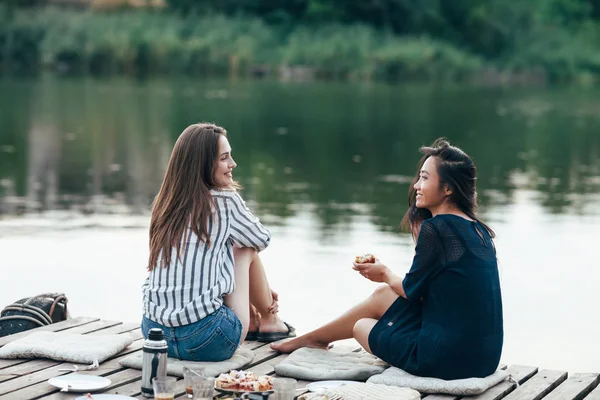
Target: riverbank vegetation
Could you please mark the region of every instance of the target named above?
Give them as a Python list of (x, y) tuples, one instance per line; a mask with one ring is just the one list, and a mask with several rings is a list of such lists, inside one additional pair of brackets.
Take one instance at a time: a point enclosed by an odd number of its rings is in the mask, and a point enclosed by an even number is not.
[(28, 7), (17, 7), (8, 0), (0, 4), (0, 65), (4, 71), (34, 72), (47, 67), (63, 73), (124, 74), (172, 74), (254, 76), (273, 75), (299, 79), (448, 80), (481, 79), (491, 81), (595, 81), (600, 69), (600, 1), (568, 0), (456, 0), (452, 2), (396, 0), (371, 1), (299, 0), (280, 2), (257, 0), (252, 2), (239, 0), (216, 1), (167, 0), (164, 7), (152, 8), (82, 8), (56, 7), (31, 0), (17, 3)]

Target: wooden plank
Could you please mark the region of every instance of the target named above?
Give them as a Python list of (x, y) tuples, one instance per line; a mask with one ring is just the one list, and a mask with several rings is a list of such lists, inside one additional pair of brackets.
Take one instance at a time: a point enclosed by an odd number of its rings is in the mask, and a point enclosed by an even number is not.
[(585, 400), (600, 400), (600, 386), (599, 386), (594, 390), (589, 394), (589, 395), (585, 397)]
[(255, 350), (262, 347), (268, 347), (269, 343), (265, 343), (256, 341), (244, 341), (240, 347), (246, 349)]
[(451, 395), (443, 394), (431, 394), (433, 395), (428, 395), (424, 397), (421, 397), (427, 400), (457, 400), (461, 398), (460, 396)]
[(11, 393), (44, 381), (56, 376), (64, 375), (69, 372), (59, 371), (57, 369), (67, 368), (71, 368), (73, 364), (71, 363), (66, 363), (62, 364), (59, 364), (52, 367), (43, 369), (30, 374), (19, 377), (3, 383), (0, 387), (0, 398)]
[[(126, 332), (130, 332), (140, 329), (139, 323), (125, 323), (120, 325), (112, 326), (104, 329), (99, 333), (106, 334), (112, 333), (117, 334)], [(31, 361), (27, 359), (0, 359), (0, 370), (9, 367), (16, 365), (25, 363)], [(133, 335), (134, 339), (136, 340), (142, 337), (140, 330), (139, 335)], [(73, 330), (68, 330), (70, 334)], [(82, 333), (87, 333), (85, 329)], [(79, 326), (82, 328), (85, 326)], [(0, 375), (1, 373), (4, 371), (0, 371)], [(90, 332), (94, 330), (89, 330)]]
[(104, 329), (120, 325), (123, 323), (119, 321), (101, 320), (95, 322), (81, 326), (75, 327), (69, 329), (65, 331), (70, 334), (87, 334), (98, 331), (104, 330)]
[[(8, 363), (4, 363), (5, 367), (0, 373), (0, 382), (16, 378), (18, 376), (31, 373), (60, 364), (60, 361), (46, 360), (38, 359), (34, 360), (20, 359), (15, 360), (1, 360), (4, 361), (13, 361), (11, 368), (5, 366), (12, 364)], [(65, 331), (84, 334), (93, 333), (110, 333), (112, 332), (104, 328), (110, 327), (114, 328), (119, 325), (123, 325), (119, 322), (103, 321), (96, 321), (73, 327), (67, 327), (61, 331)], [(114, 329), (116, 334), (122, 330), (122, 329)], [(27, 332), (32, 332), (32, 330)]]
[(504, 399), (509, 400), (539, 400), (555, 388), (567, 378), (567, 372), (562, 371), (542, 370), (513, 391)]
[(469, 396), (463, 398), (466, 400), (497, 400), (502, 399), (516, 388), (516, 383), (506, 380), (494, 386), (483, 393), (479, 395), (473, 396)]
[(507, 370), (510, 374), (513, 380), (515, 380), (520, 386), (526, 381), (536, 374), (538, 371), (538, 367), (519, 365), (511, 365)]
[(108, 328), (99, 333), (102, 333), (100, 334), (108, 333), (115, 334), (119, 334), (129, 332), (139, 333), (139, 338), (143, 337), (139, 323), (123, 323), (120, 325)]
[(272, 349), (268, 346), (262, 346), (257, 349), (253, 351), (255, 352), (255, 357), (251, 363), (244, 368), (245, 370), (249, 370), (253, 368), (253, 367), (271, 359), (277, 357), (280, 353)]
[[(141, 371), (138, 371), (140, 376), (135, 380), (125, 385), (120, 386), (103, 392), (103, 394), (119, 394), (132, 397), (143, 398), (141, 395)], [(185, 385), (185, 381), (181, 378), (177, 377), (178, 379), (175, 388), (175, 398), (186, 398)]]
[[(29, 368), (28, 365), (32, 362), (39, 362), (42, 369), (38, 368), (35, 372), (30, 371), (25, 375), (19, 376), (0, 385), (0, 398), (12, 392), (23, 390), (25, 388), (43, 382), (52, 377), (66, 374), (69, 371), (58, 371), (59, 369), (68, 368), (72, 368), (73, 363), (65, 363), (47, 360), (34, 360), (18, 366), (14, 368)], [(143, 344), (143, 341), (138, 340), (113, 358), (119, 357), (126, 354), (139, 350)], [(92, 373), (96, 371), (101, 372), (105, 367), (104, 362), (101, 367), (96, 370), (87, 372)], [(95, 330), (89, 334), (93, 335), (103, 331)], [(122, 333), (126, 335), (135, 335), (135, 331), (131, 333)], [(46, 389), (56, 390), (47, 384)], [(114, 368), (122, 369), (122, 367), (118, 366)], [(92, 326), (90, 329), (94, 329)]]
[(252, 367), (251, 371), (255, 373), (255, 375), (259, 376), (264, 375), (275, 375), (274, 367), (281, 362), (286, 358), (287, 358), (288, 354), (280, 354), (275, 357), (264, 361), (256, 366)]
[[(111, 381), (111, 385), (101, 391), (103, 393), (107, 393), (106, 391), (121, 385), (133, 382), (140, 382), (141, 376), (141, 370), (126, 369), (107, 376)], [(40, 396), (34, 396), (32, 397), (28, 394), (22, 398), (33, 399), (31, 400), (42, 398), (56, 400), (71, 400), (81, 396), (82, 393), (68, 393), (58, 391), (50, 395), (45, 394)], [(24, 392), (17, 392), (20, 396), (26, 392)], [(139, 393), (139, 386), (138, 391)]]
[[(126, 370), (140, 372), (140, 371), (123, 368), (118, 362), (122, 359), (141, 349), (143, 345), (143, 340), (138, 340), (113, 358), (102, 363), (100, 367), (94, 370), (85, 371), (86, 374), (93, 375), (107, 376), (112, 381), (113, 379), (112, 374), (119, 371)], [(23, 398), (34, 399), (47, 396), (53, 393), (57, 393), (58, 389), (48, 384), (46, 380), (40, 382), (23, 388), (15, 392), (9, 393), (9, 395), (15, 395), (17, 394)], [(68, 374), (63, 372), (64, 373), (57, 373), (56, 376)], [(113, 385), (118, 385), (119, 383), (113, 381)]]
[[(43, 359), (36, 359), (30, 360), (28, 362), (16, 365), (16, 366), (4, 369), (0, 375), (0, 382), (3, 382), (18, 378), (32, 373), (41, 370), (60, 364), (60, 362), (47, 360)], [(3, 384), (0, 388), (0, 391), (4, 386)]]
[(16, 365), (24, 363), (29, 361), (30, 360), (20, 359), (0, 359), (0, 374), (1, 375), (3, 371), (1, 371), (3, 369)]
[(82, 317), (79, 317), (37, 328), (23, 332), (7, 336), (0, 338), (0, 347), (12, 341), (26, 336), (34, 332), (43, 331), (50, 331), (55, 332), (65, 330), (74, 327), (90, 323), (99, 320), (99, 318)]
[[(516, 388), (516, 384), (512, 381), (506, 380), (496, 385), (479, 395), (473, 396), (467, 396), (463, 398), (466, 400), (497, 400), (502, 399)], [(534, 375), (538, 371), (537, 367), (517, 365), (514, 365), (507, 369), (504, 367), (511, 376), (511, 378), (521, 384)]]
[(133, 397), (141, 395), (141, 375), (140, 378), (130, 383), (113, 388), (107, 390), (102, 392), (104, 394), (119, 394), (127, 396), (131, 396)]
[(600, 380), (600, 375), (596, 373), (577, 373), (572, 375), (544, 398), (544, 400), (580, 400), (585, 398), (598, 384)]

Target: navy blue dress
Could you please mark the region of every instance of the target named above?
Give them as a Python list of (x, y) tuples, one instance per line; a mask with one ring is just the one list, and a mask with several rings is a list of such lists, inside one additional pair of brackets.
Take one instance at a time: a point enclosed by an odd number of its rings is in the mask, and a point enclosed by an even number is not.
[(410, 270), (402, 282), (407, 298), (399, 297), (385, 313), (369, 334), (369, 345), (375, 355), (393, 365), (414, 375), (440, 378), (446, 380), (488, 376), (498, 368), (503, 342), (503, 326), (502, 303), (496, 255), (490, 236), (481, 224), (450, 214), (442, 214), (424, 221), (418, 237), (414, 259)]

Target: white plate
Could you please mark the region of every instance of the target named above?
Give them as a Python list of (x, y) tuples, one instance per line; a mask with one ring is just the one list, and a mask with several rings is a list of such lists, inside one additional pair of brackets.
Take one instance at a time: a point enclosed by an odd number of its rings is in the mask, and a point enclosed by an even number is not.
[[(116, 394), (91, 394), (92, 398), (92, 400), (137, 400), (133, 397)], [(90, 398), (86, 396), (81, 396), (73, 400), (90, 400)]]
[(273, 389), (260, 392), (262, 391), (247, 391), (239, 390), (225, 389), (218, 387), (215, 386), (215, 390), (221, 393), (228, 394), (245, 394), (243, 393), (252, 394), (267, 394), (265, 393), (271, 394), (275, 391), (271, 390)]
[(319, 381), (310, 383), (306, 385), (306, 389), (312, 392), (321, 392), (330, 389), (339, 387), (344, 386), (348, 384), (356, 383), (355, 381), (345, 380), (331, 380), (327, 381)]
[(90, 375), (78, 373), (64, 375), (48, 379), (49, 384), (60, 389), (67, 387), (69, 392), (88, 392), (105, 388), (111, 384), (110, 379), (100, 376)]

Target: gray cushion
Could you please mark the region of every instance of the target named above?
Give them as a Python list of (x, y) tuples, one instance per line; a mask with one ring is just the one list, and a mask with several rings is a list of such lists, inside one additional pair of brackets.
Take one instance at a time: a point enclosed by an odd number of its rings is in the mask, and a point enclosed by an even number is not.
[(503, 381), (510, 376), (505, 370), (498, 370), (488, 377), (480, 378), (471, 378), (455, 380), (444, 380), (435, 378), (421, 377), (412, 375), (398, 368), (390, 367), (381, 374), (370, 377), (367, 382), (370, 383), (390, 385), (415, 389), (422, 393), (436, 393), (456, 395), (476, 395), (484, 392), (491, 387)]
[[(194, 370), (196, 366), (201, 366), (205, 368), (205, 372), (207, 376), (217, 376), (222, 373), (226, 373), (235, 369), (240, 369), (251, 362), (255, 358), (255, 353), (248, 349), (239, 348), (230, 359), (218, 362), (196, 362), (188, 361), (172, 358), (167, 358), (167, 375), (183, 377), (183, 367), (186, 366)], [(119, 363), (123, 366), (136, 369), (142, 369), (142, 352), (139, 352), (123, 359)]]
[(373, 400), (386, 400), (390, 399), (399, 400), (420, 400), (421, 396), (419, 392), (413, 389), (367, 383), (354, 383), (337, 388), (327, 390), (324, 394), (327, 396), (326, 399), (331, 400), (362, 400), (366, 399)]
[(52, 360), (91, 364), (87, 369), (93, 369), (106, 359), (119, 353), (133, 342), (133, 337), (126, 334), (83, 335), (64, 332), (42, 332), (33, 332), (27, 336), (9, 343), (0, 349), (0, 358), (47, 358)]
[(373, 375), (382, 373), (388, 365), (383, 361), (363, 350), (359, 352), (352, 352), (350, 348), (342, 346), (329, 350), (305, 348), (301, 348), (293, 352), (283, 361), (274, 367), (277, 375), (291, 377), (298, 379), (318, 381), (319, 380), (347, 380), (364, 381), (368, 378)]

